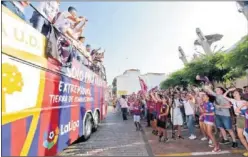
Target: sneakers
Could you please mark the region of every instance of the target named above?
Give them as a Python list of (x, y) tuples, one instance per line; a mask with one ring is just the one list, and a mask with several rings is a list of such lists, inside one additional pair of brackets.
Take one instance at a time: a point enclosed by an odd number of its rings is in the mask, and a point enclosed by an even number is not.
[(232, 144), (232, 148), (238, 148), (238, 143), (237, 142), (233, 142)]
[(208, 144), (211, 145), (213, 144), (212, 140), (209, 140)]
[(163, 135), (161, 136), (160, 134), (159, 139), (158, 141), (161, 142), (162, 140)]
[(220, 144), (225, 144), (226, 145), (230, 143), (230, 141), (228, 140), (222, 139), (220, 142)]
[(185, 139), (183, 137), (179, 135), (178, 138), (179, 139)]
[(202, 139), (201, 137), (201, 141), (205, 141), (209, 139), (207, 137), (203, 137)]
[(166, 137), (165, 136), (163, 142), (165, 143), (169, 141), (170, 140)]
[(188, 138), (191, 140), (197, 139), (196, 138), (196, 136), (194, 135), (192, 135)]
[(209, 144), (210, 149), (211, 148), (214, 148), (214, 145), (213, 144)]
[(243, 157), (244, 156), (248, 157), (248, 152), (244, 152), (246, 153), (243, 153)]
[(220, 152), (222, 150), (220, 148), (216, 148), (216, 147), (211, 151), (214, 152)]

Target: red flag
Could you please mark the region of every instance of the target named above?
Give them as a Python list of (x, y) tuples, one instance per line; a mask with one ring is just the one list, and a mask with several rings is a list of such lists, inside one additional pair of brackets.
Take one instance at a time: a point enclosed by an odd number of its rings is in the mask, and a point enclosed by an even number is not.
[(147, 86), (143, 79), (139, 77), (139, 81), (140, 83), (141, 89), (143, 92), (147, 92)]

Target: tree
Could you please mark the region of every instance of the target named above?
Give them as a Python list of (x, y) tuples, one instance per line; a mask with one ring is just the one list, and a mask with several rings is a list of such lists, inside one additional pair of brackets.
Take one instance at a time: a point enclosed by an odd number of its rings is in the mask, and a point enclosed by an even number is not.
[(248, 36), (246, 36), (245, 38), (244, 36), (244, 41), (238, 44), (234, 50), (226, 55), (225, 62), (225, 66), (229, 68), (231, 70), (224, 76), (225, 80), (233, 80), (241, 77), (245, 75), (245, 69), (248, 69)]
[(112, 93), (113, 95), (117, 95), (117, 79), (115, 77), (112, 83), (113, 88), (112, 89)]
[(24, 86), (21, 73), (19, 72), (17, 67), (8, 63), (3, 63), (2, 66), (2, 85), (2, 112), (6, 112), (6, 94), (13, 94), (15, 92), (21, 92), (22, 90), (23, 84)]
[(239, 78), (245, 75), (245, 70), (248, 69), (248, 36), (244, 37), (242, 42), (237, 45), (235, 49), (228, 53), (224, 52), (218, 52), (212, 55), (208, 55), (202, 56), (187, 64), (184, 68), (177, 71), (171, 74), (166, 80), (161, 83), (161, 88), (165, 89), (169, 87), (179, 86), (183, 86), (184, 87), (189, 84), (195, 84), (196, 80), (195, 79), (196, 75), (207, 76), (211, 82), (225, 82)]

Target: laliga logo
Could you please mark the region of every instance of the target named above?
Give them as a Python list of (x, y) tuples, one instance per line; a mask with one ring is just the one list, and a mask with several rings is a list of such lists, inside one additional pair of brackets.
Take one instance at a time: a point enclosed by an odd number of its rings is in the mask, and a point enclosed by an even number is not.
[(45, 132), (43, 138), (44, 139), (43, 146), (48, 149), (50, 149), (57, 143), (59, 132), (60, 132), (58, 126), (55, 131), (52, 131), (48, 134), (49, 133)]
[(58, 140), (58, 136), (61, 135), (63, 135), (71, 131), (75, 131), (79, 126), (79, 120), (75, 121), (72, 121), (65, 125), (61, 125), (59, 130), (58, 126), (55, 130), (56, 131), (46, 132), (44, 133), (43, 140), (44, 140), (43, 145), (45, 148), (50, 149), (56, 144)]
[(79, 125), (79, 120), (75, 121), (72, 121), (65, 125), (61, 125), (60, 127), (61, 133), (61, 135), (65, 135), (63, 134), (67, 133), (71, 131), (75, 131), (77, 127), (78, 129)]

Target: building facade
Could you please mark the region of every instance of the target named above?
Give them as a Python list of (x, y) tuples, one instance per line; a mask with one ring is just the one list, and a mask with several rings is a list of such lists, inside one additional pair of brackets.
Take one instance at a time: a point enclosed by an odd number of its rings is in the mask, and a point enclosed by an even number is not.
[(166, 75), (163, 73), (147, 73), (142, 75), (140, 71), (141, 70), (135, 69), (128, 69), (130, 70), (126, 70), (123, 74), (116, 77), (117, 82), (116, 84), (117, 92), (117, 96), (124, 95), (129, 95), (133, 93), (133, 92), (137, 93), (141, 88), (140, 86), (139, 77), (143, 79), (145, 82), (148, 88), (148, 90), (156, 86), (159, 86), (161, 82), (165, 80), (166, 79)]

